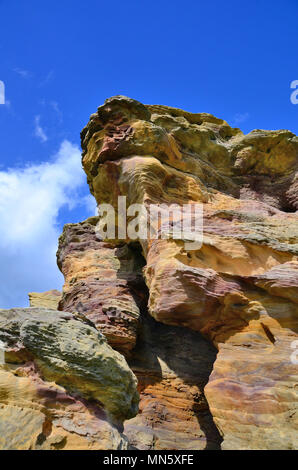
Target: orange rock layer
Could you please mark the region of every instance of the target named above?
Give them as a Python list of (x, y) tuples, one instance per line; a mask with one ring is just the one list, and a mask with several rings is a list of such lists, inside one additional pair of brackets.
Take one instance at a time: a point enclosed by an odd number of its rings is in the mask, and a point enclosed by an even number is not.
[[(246, 135), (210, 114), (195, 114), (160, 105), (144, 105), (130, 98), (118, 96), (105, 101), (82, 131), (82, 162), (91, 191), (98, 204), (111, 204), (122, 231), (126, 227), (118, 210), (118, 196), (125, 196), (127, 207), (138, 203), (149, 212), (153, 204), (162, 212), (153, 224), (151, 236), (134, 237), (130, 231), (105, 238), (100, 230), (101, 219), (94, 217), (78, 224), (67, 224), (59, 240), (57, 261), (65, 279), (61, 299), (57, 293), (31, 294), (31, 303), (39, 308), (0, 310), (0, 448), (41, 449), (294, 449), (298, 448), (298, 165), (298, 138), (289, 131), (255, 130)], [(198, 204), (202, 210), (202, 244), (190, 244), (190, 232), (185, 232), (177, 238), (171, 231), (177, 216), (164, 209), (173, 204), (183, 206), (189, 219), (188, 209)], [(129, 212), (126, 223), (131, 224), (134, 217)], [(144, 227), (144, 216), (136, 226)]]
[[(119, 96), (107, 100), (90, 119), (82, 133), (83, 163), (91, 190), (98, 203), (111, 203), (116, 210), (118, 195), (127, 196), (127, 206), (137, 202), (149, 209), (152, 204), (188, 204), (199, 203), (203, 205), (203, 241), (200, 249), (186, 249), (187, 239), (161, 238), (140, 240), (139, 245), (145, 260), (144, 275), (149, 292), (148, 309), (151, 316), (159, 322), (195, 330), (211, 341), (219, 351), (205, 390), (205, 395), (215, 423), (223, 439), (222, 449), (297, 449), (297, 364), (292, 360), (298, 325), (298, 287), (297, 278), (298, 256), (298, 138), (289, 131), (272, 131), (256, 130), (245, 136), (239, 129), (233, 129), (224, 121), (204, 113), (194, 114), (163, 106), (145, 106), (131, 99)], [(176, 386), (167, 384), (159, 393), (161, 403), (165, 394), (171, 395)], [(169, 413), (168, 424), (174, 427), (180, 419)], [(162, 235), (166, 220), (162, 220), (157, 229)], [(148, 398), (142, 397), (140, 408), (148, 406)], [(127, 244), (135, 241), (127, 237)], [(143, 413), (134, 420), (142, 420)]]

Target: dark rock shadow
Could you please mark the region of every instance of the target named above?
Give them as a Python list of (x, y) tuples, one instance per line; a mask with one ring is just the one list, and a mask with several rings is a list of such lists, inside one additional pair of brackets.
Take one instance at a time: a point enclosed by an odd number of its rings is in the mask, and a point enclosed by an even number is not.
[(214, 347), (205, 340), (200, 333), (194, 332), (183, 327), (178, 327), (161, 324), (149, 316), (147, 312), (143, 312), (141, 318), (140, 332), (137, 344), (129, 364), (138, 377), (140, 382), (152, 385), (163, 380), (163, 374), (160, 364), (161, 359), (168, 369), (172, 371), (186, 386), (197, 386), (199, 390), (198, 395), (194, 397), (193, 411), (199, 424), (200, 428), (205, 435), (206, 441), (206, 445), (205, 450), (214, 450), (219, 449), (222, 439), (215, 425), (206, 399), (204, 395), (204, 388), (208, 381), (215, 361), (217, 352)]
[[(205, 451), (219, 449), (222, 439), (214, 423), (204, 392), (204, 388), (212, 371), (217, 352), (215, 348), (199, 333), (184, 327), (165, 325), (154, 320), (148, 313), (147, 309), (149, 293), (142, 274), (142, 269), (145, 264), (145, 260), (142, 255), (138, 243), (128, 246), (129, 256), (125, 247), (121, 247), (116, 252), (120, 261), (120, 268), (117, 274), (118, 279), (125, 279), (128, 283), (130, 291), (141, 311), (137, 343), (129, 360), (129, 365), (138, 377), (140, 386), (144, 388), (148, 385), (153, 385), (161, 381), (165, 378), (159, 361), (163, 362), (169, 374), (178, 378), (188, 387), (197, 386), (199, 391), (194, 397), (194, 402), (192, 410), (205, 437), (206, 441)], [(135, 252), (136, 271), (129, 270), (127, 264), (131, 257), (131, 251)], [(158, 415), (161, 420), (166, 419)]]

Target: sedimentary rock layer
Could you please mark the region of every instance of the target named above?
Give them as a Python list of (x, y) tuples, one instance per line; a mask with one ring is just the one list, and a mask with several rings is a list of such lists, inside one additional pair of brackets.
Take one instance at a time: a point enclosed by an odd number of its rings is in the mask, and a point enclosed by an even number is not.
[(144, 261), (139, 251), (122, 243), (114, 245), (102, 242), (96, 231), (96, 225), (98, 218), (94, 217), (80, 224), (69, 224), (64, 227), (63, 233), (59, 240), (59, 246), (57, 256), (58, 265), (64, 274), (65, 280), (62, 299), (59, 304), (59, 310), (80, 313), (90, 320), (106, 337), (110, 345), (117, 350), (128, 356), (136, 342), (138, 321), (142, 304), (147, 301), (142, 272)]
[[(112, 204), (120, 231), (106, 239), (99, 229), (99, 217), (93, 217), (81, 223), (66, 225), (59, 241), (57, 263), (65, 278), (62, 295), (52, 292), (30, 294), (30, 305), (44, 308), (0, 310), (0, 448), (8, 449), (294, 449), (298, 447), (297, 389), (298, 290), (298, 139), (292, 132), (255, 130), (248, 135), (207, 113), (194, 114), (160, 105), (144, 105), (127, 97), (117, 96), (107, 100), (90, 119), (82, 134), (83, 164), (91, 191), (99, 204)], [(123, 235), (123, 230), (137, 215), (129, 212), (125, 223), (118, 210), (119, 196), (125, 196), (127, 208), (136, 203), (149, 211), (154, 204), (161, 213), (145, 236), (135, 238), (130, 231)], [(176, 237), (171, 230), (178, 217), (166, 208), (174, 204), (184, 208), (184, 216), (191, 219), (188, 209), (200, 204), (203, 225), (201, 243), (193, 244), (190, 229)], [(136, 226), (144, 228), (144, 213)]]
[(0, 338), (1, 342), (0, 387), (0, 448), (24, 450), (29, 449), (125, 449), (128, 445), (127, 439), (121, 433), (123, 420), (134, 416), (138, 409), (138, 394), (136, 388), (136, 379), (123, 357), (108, 345), (104, 336), (91, 326), (75, 318), (73, 314), (38, 308), (0, 310)]
[[(147, 210), (153, 204), (203, 204), (203, 239), (201, 248), (191, 249), (186, 248), (187, 237), (176, 239), (165, 230), (168, 220), (162, 219), (155, 228), (155, 232), (167, 236), (163, 238), (145, 238), (139, 242), (146, 262), (144, 273), (149, 293), (148, 311), (157, 321), (198, 331), (211, 341), (218, 350), (217, 358), (209, 381), (205, 388), (206, 397), (215, 422), (223, 438), (222, 449), (297, 449), (297, 366), (291, 359), (293, 342), (297, 339), (298, 322), (297, 289), (298, 241), (298, 177), (298, 138), (288, 130), (272, 131), (256, 130), (245, 136), (239, 129), (233, 129), (224, 121), (205, 113), (193, 114), (163, 106), (147, 106), (126, 97), (113, 97), (97, 110), (82, 133), (83, 163), (91, 191), (98, 203), (110, 203), (117, 211), (118, 195), (126, 196), (128, 206), (134, 203), (143, 204)], [(127, 235), (126, 243), (133, 240)]]
[(28, 294), (29, 298), (30, 307), (38, 307), (56, 310), (61, 299), (61, 292), (56, 290), (49, 290), (51, 291), (43, 292), (44, 293), (33, 292)]
[(138, 449), (147, 449), (164, 450), (168, 449), (199, 450), (207, 449), (212, 450), (220, 448), (221, 438), (216, 428), (204, 394), (204, 388), (209, 378), (216, 356), (216, 350), (201, 335), (186, 328), (164, 325), (153, 320), (147, 313), (143, 312), (140, 321), (140, 330), (137, 345), (129, 362), (130, 367), (138, 378), (138, 389), (140, 393), (140, 410), (137, 416), (125, 422), (124, 432), (132, 446)]

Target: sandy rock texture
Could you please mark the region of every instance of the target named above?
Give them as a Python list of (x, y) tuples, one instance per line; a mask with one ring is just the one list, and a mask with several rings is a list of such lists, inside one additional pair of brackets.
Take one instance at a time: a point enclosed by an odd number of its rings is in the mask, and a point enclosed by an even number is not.
[[(109, 99), (93, 114), (82, 132), (82, 162), (90, 189), (98, 204), (111, 204), (119, 230), (105, 238), (99, 229), (102, 218), (92, 217), (80, 223), (66, 225), (59, 240), (57, 263), (65, 278), (62, 292), (31, 293), (29, 309), (0, 310), (0, 449), (11, 449), (298, 449), (298, 138), (288, 130), (255, 130), (246, 135), (223, 120), (206, 113), (193, 113), (158, 105), (146, 105), (127, 97), (117, 96)], [(168, 209), (172, 204), (182, 208), (187, 222), (193, 220), (191, 211), (200, 206), (202, 235), (201, 243), (193, 244), (190, 227), (178, 238), (171, 232), (178, 216)], [(130, 210), (133, 204), (142, 204), (142, 218), (134, 226), (144, 231), (145, 214), (154, 206), (161, 212), (145, 235), (137, 239), (127, 228), (134, 223), (136, 213)], [(126, 222), (118, 209), (119, 196), (126, 197)]]
[(28, 294), (30, 307), (38, 307), (56, 310), (61, 299), (61, 292), (57, 290), (51, 290), (46, 292), (40, 293), (36, 292), (32, 292)]
[(59, 240), (59, 246), (57, 254), (58, 265), (63, 273), (65, 278), (62, 298), (59, 304), (59, 310), (77, 312), (90, 320), (106, 337), (111, 346), (128, 357), (136, 343), (138, 322), (140, 314), (140, 309), (146, 298), (142, 269), (144, 261), (141, 255), (136, 252), (126, 244), (114, 245), (100, 241), (96, 233), (96, 225), (99, 219), (94, 217), (78, 224), (69, 224), (64, 227), (64, 231)]
[(219, 448), (221, 439), (213, 421), (204, 393), (204, 387), (208, 380), (217, 351), (199, 334), (184, 328), (170, 327), (154, 321), (147, 313), (148, 291), (144, 281), (142, 271), (145, 261), (137, 246), (120, 243), (115, 245), (99, 241), (96, 232), (97, 217), (79, 224), (66, 225), (60, 239), (57, 258), (66, 280), (59, 308), (65, 311), (79, 312), (80, 318), (86, 318), (105, 335), (110, 345), (128, 357), (129, 365), (137, 378), (140, 397), (139, 415), (125, 422), (125, 433), (132, 447), (140, 449), (192, 449)]
[(140, 320), (140, 330), (137, 344), (129, 364), (138, 379), (138, 387), (140, 394), (140, 410), (137, 416), (125, 422), (124, 431), (131, 445), (138, 449), (159, 450), (173, 449), (180, 450), (211, 450), (220, 449), (221, 437), (213, 421), (204, 392), (204, 388), (209, 378), (216, 356), (216, 349), (203, 338), (201, 334), (182, 327), (169, 326), (155, 321), (148, 314), (143, 313)]
[(127, 449), (128, 441), (122, 433), (123, 421), (132, 417), (137, 413), (139, 397), (136, 388), (137, 380), (123, 357), (108, 345), (104, 336), (94, 328), (69, 313), (39, 308), (0, 310), (0, 334), (2, 358), (0, 369), (0, 448), (24, 450), (43, 449)]
[[(203, 205), (203, 241), (200, 249), (186, 249), (187, 238), (175, 239), (167, 233), (165, 216), (154, 229), (163, 237), (140, 240), (139, 244), (145, 261), (144, 276), (149, 292), (148, 309), (151, 316), (158, 322), (199, 332), (217, 348), (218, 354), (205, 390), (205, 395), (215, 423), (223, 439), (222, 449), (297, 449), (297, 366), (291, 359), (298, 326), (297, 283), (298, 249), (298, 172), (298, 138), (287, 130), (273, 131), (256, 130), (245, 136), (239, 129), (232, 128), (224, 121), (206, 113), (193, 114), (165, 106), (145, 105), (126, 97), (118, 96), (107, 100), (90, 119), (82, 134), (83, 162), (91, 192), (99, 203), (111, 203), (116, 210), (119, 195), (127, 196), (127, 206), (137, 202), (149, 209), (152, 204), (190, 204), (199, 203)], [(127, 243), (134, 241), (127, 236)]]

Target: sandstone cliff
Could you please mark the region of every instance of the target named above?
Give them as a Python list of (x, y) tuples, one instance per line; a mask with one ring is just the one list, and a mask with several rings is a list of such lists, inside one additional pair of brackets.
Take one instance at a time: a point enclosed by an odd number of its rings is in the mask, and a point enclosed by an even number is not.
[[(91, 118), (81, 135), (83, 154), (82, 161), (91, 191), (99, 204), (108, 203), (117, 209), (119, 196), (127, 196), (127, 206), (138, 203), (148, 208), (153, 204), (203, 204), (203, 240), (200, 249), (187, 249), (187, 238), (175, 239), (166, 233), (166, 221), (161, 218), (154, 230), (164, 237), (135, 240), (129, 237), (104, 240), (97, 233), (98, 218), (94, 217), (79, 224), (67, 224), (59, 241), (57, 260), (65, 281), (58, 310), (0, 311), (0, 337), (5, 347), (4, 384), (0, 390), (0, 401), (5, 423), (9, 423), (18, 415), (26, 435), (36, 437), (13, 441), (8, 431), (1, 445), (25, 448), (76, 448), (203, 449), (293, 449), (298, 448), (297, 385), (297, 364), (292, 359), (298, 326), (298, 138), (290, 132), (256, 130), (247, 135), (208, 113), (194, 114), (164, 106), (148, 106), (126, 97), (119, 96), (108, 99)], [(75, 424), (82, 419), (87, 433), (81, 433)], [(20, 429), (12, 426), (11, 436), (20, 436)], [(136, 394), (137, 380), (140, 399)]]

